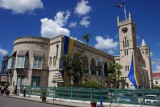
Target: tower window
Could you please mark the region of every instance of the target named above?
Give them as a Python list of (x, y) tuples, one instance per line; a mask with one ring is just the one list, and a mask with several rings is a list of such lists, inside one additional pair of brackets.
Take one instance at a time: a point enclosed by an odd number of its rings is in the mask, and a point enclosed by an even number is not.
[(146, 51), (146, 55), (148, 55), (148, 51)]
[(125, 50), (124, 53), (125, 56), (129, 55), (128, 54), (128, 50)]
[(123, 45), (124, 49), (125, 47), (129, 47), (129, 42), (128, 38), (125, 37), (123, 40)]
[(144, 51), (142, 51), (142, 54), (144, 54)]
[(129, 65), (128, 65), (126, 66), (125, 67), (125, 71), (129, 71)]
[(125, 71), (127, 71), (127, 66), (125, 66)]

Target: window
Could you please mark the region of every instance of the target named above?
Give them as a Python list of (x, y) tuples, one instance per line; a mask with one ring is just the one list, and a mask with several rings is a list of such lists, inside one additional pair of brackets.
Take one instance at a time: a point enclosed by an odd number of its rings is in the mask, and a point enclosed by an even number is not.
[(126, 66), (125, 67), (125, 71), (129, 71), (129, 65), (128, 65)]
[(146, 51), (146, 55), (148, 55), (148, 51)]
[(50, 66), (52, 63), (52, 57), (50, 57), (49, 64)]
[(125, 71), (127, 71), (127, 66), (125, 66)]
[(32, 76), (32, 78), (31, 85), (34, 86), (40, 86), (40, 76)]
[(13, 57), (8, 60), (8, 64), (7, 69), (11, 69), (15, 67), (14, 66), (15, 57)]
[(128, 54), (128, 50), (125, 50), (124, 53), (126, 57)]
[(16, 68), (25, 68), (26, 57), (24, 56), (19, 56), (18, 58), (17, 56), (16, 64)]
[(129, 40), (127, 40), (127, 47), (129, 47)]
[(123, 45), (124, 49), (125, 47), (129, 47), (129, 42), (128, 38), (125, 37), (123, 40)]
[(43, 57), (40, 57), (34, 56), (33, 67), (33, 68), (37, 69), (41, 69), (42, 67), (42, 61), (43, 63), (42, 58)]
[(158, 84), (158, 81), (155, 81), (155, 84)]
[(56, 58), (58, 58), (58, 49), (59, 45), (57, 43), (56, 47), (57, 51), (56, 49)]
[(144, 54), (144, 51), (142, 51), (142, 54)]
[(56, 57), (54, 55), (53, 60), (53, 65), (56, 65)]
[(17, 87), (21, 87), (19, 86), (24, 85), (24, 76), (20, 75), (18, 75), (17, 78)]

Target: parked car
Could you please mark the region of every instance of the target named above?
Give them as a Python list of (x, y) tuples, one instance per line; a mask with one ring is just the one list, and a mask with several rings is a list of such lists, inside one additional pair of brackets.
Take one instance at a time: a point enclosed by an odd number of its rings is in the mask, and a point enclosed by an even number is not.
[(128, 92), (125, 93), (120, 97), (119, 102), (122, 103), (138, 103), (138, 98), (135, 94)]
[(145, 98), (145, 103), (160, 103), (160, 99), (159, 99), (158, 95), (146, 95)]

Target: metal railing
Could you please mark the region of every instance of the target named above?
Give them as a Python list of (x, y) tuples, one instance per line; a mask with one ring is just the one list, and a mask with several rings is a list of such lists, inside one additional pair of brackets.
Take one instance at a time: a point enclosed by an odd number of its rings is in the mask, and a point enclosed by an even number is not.
[[(160, 90), (140, 89), (136, 90), (122, 89), (115, 89), (103, 88), (102, 93), (103, 102), (114, 103), (121, 103), (130, 104), (145, 105), (149, 105), (160, 106)], [(47, 97), (57, 98), (70, 99), (75, 100), (90, 101), (94, 101), (92, 100), (99, 102), (100, 100), (100, 89), (90, 88), (72, 87), (46, 87), (42, 86), (38, 87), (32, 86), (26, 86), (27, 92), (26, 94), (31, 95), (41, 96), (41, 92), (44, 91), (48, 92), (47, 93)], [(23, 93), (23, 88), (24, 86), (21, 86), (21, 93)]]

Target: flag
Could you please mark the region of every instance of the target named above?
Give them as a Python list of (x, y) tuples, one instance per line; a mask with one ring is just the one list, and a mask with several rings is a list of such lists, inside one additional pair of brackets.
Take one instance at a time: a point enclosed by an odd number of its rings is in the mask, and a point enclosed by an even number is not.
[(117, 7), (119, 8), (124, 6), (124, 2), (120, 2)]
[[(75, 40), (74, 39), (67, 36), (64, 36), (64, 47), (63, 52), (64, 50), (63, 55), (71, 55), (72, 51), (73, 51), (73, 47)], [(62, 63), (62, 70), (63, 68), (62, 73), (62, 77), (65, 77), (66, 75), (65, 76), (66, 72), (67, 71), (64, 71), (65, 62), (63, 60)]]
[(132, 55), (131, 63), (130, 68), (130, 70), (128, 76), (129, 80), (132, 82), (133, 86), (137, 89), (138, 88), (138, 84), (136, 72), (136, 66), (134, 58), (134, 55)]

